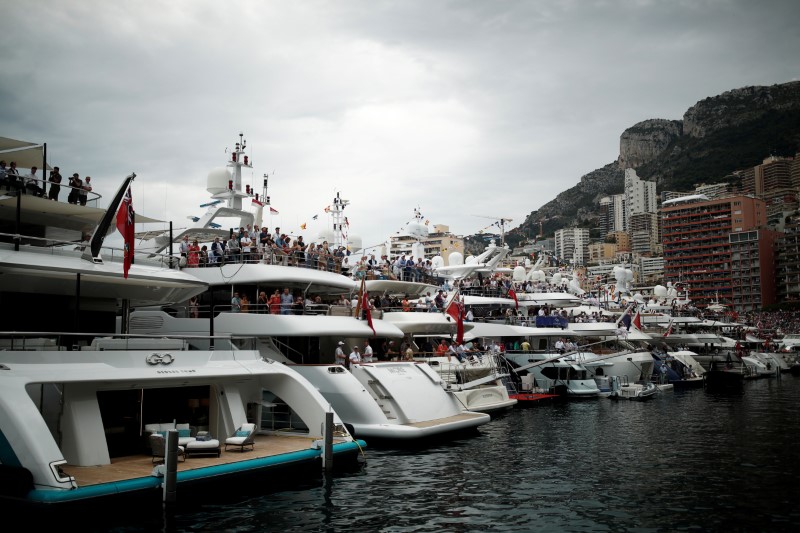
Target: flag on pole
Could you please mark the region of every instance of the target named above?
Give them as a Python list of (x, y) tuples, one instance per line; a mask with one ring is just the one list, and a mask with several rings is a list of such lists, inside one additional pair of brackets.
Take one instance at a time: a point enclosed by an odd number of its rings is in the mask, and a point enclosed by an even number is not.
[(515, 308), (518, 309), (519, 307), (518, 299), (516, 294), (513, 288), (509, 287), (508, 291), (508, 295), (515, 301)]
[(305, 224), (307, 223), (304, 223), (300, 225), (300, 227), (302, 230), (306, 230), (307, 225)]
[(357, 306), (356, 307), (356, 317), (359, 317), (362, 311), (363, 311), (369, 325), (373, 332), (373, 336), (376, 336), (376, 332), (373, 324), (370, 307), (368, 293), (365, 286), (365, 277), (362, 277)]
[(252, 198), (251, 200), (252, 204), (254, 204), (263, 207), (264, 203), (259, 200)]
[(133, 262), (134, 244), (135, 213), (132, 204), (131, 188), (129, 186), (118, 209), (116, 220), (116, 225), (124, 240), (123, 266), (124, 276), (127, 279), (130, 267)]
[(457, 328), (456, 343), (461, 344), (464, 339), (464, 327), (463, 323), (464, 319), (464, 305), (460, 298), (457, 289), (445, 311), (456, 323)]
[(279, 214), (279, 211), (271, 207), (270, 208), (270, 214)]
[(318, 214), (315, 214), (312, 218), (312, 220), (317, 220), (318, 218)]
[(670, 321), (666, 331), (663, 336), (665, 338), (669, 337), (673, 331), (673, 321), (671, 318)]
[(641, 319), (640, 312), (637, 310), (636, 314), (633, 319), (632, 323), (640, 332), (642, 329), (642, 324)]

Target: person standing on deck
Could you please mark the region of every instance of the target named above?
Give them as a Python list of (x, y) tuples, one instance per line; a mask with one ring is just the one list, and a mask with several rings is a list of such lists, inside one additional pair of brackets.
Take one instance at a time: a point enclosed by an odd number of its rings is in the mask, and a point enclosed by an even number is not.
[(371, 347), (368, 339), (364, 339), (364, 350), (362, 358), (364, 362), (374, 362), (374, 353), (372, 347)]
[(62, 181), (62, 177), (59, 170), (59, 167), (54, 167), (53, 172), (52, 170), (48, 180), (50, 184), (50, 190), (49, 188), (48, 198), (52, 200), (58, 201), (58, 197), (60, 192), (60, 185)]
[(362, 358), (360, 353), (360, 349), (357, 345), (353, 347), (352, 351), (349, 356), (349, 361), (351, 365), (355, 364), (359, 364), (362, 362)]
[(346, 358), (342, 346), (344, 345), (344, 341), (339, 341), (336, 348), (335, 353), (335, 363), (346, 367), (346, 361), (345, 363)]
[(87, 176), (84, 181), (82, 186), (78, 192), (80, 205), (85, 206), (87, 203), (88, 196), (88, 192), (92, 192), (91, 177)]
[(280, 297), (281, 315), (287, 315), (291, 314), (292, 307), (294, 303), (294, 298), (290, 292), (290, 288), (285, 288), (283, 292)]
[(241, 300), (238, 292), (235, 292), (234, 295), (231, 300), (231, 312), (236, 313), (240, 312), (241, 308)]

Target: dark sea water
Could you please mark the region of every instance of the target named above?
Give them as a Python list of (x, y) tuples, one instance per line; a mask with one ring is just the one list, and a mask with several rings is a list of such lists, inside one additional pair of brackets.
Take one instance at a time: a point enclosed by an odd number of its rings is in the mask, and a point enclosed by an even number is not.
[(141, 509), (116, 524), (106, 522), (105, 531), (293, 531), (316, 532), (354, 531), (377, 532), (504, 531), (607, 532), (706, 531), (800, 531), (800, 416), (800, 379), (786, 374), (780, 379), (765, 379), (746, 383), (744, 394), (712, 394), (703, 390), (665, 392), (646, 403), (603, 399), (514, 409), (481, 427), (477, 435), (421, 449), (367, 448), (365, 466), (356, 472), (321, 478), (298, 488), (243, 497), (226, 504), (196, 507), (184, 501), (168, 512)]

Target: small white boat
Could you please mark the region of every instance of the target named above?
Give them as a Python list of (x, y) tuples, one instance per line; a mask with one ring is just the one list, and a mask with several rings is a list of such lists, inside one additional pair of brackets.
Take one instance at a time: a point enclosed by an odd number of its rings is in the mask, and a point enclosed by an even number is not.
[(610, 392), (608, 395), (609, 399), (621, 400), (645, 401), (653, 398), (659, 391), (655, 383), (649, 381), (632, 383), (627, 383), (615, 376), (609, 377), (610, 385)]

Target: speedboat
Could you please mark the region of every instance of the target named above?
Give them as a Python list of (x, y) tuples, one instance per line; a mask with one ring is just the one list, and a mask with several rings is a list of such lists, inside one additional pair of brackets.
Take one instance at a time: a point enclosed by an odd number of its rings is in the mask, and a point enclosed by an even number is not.
[[(306, 473), (336, 465), (356, 464), (365, 442), (355, 440), (325, 398), (308, 381), (290, 367), (263, 359), (257, 350), (240, 348), (239, 341), (209, 335), (209, 349), (193, 350), (186, 338), (163, 336), (153, 338), (115, 332), (116, 315), (133, 307), (163, 305), (186, 300), (207, 290), (206, 283), (187, 273), (146, 262), (132, 262), (132, 240), (114, 254), (102, 245), (119, 208), (123, 227), (132, 229), (131, 175), (124, 181), (87, 243), (74, 219), (95, 215), (79, 206), (30, 197), (19, 203), (18, 218), (28, 220), (20, 240), (6, 239), (0, 245), (0, 295), (17, 306), (4, 306), (3, 323), (10, 329), (0, 334), (0, 449), (3, 484), (0, 496), (5, 503), (32, 505), (97, 503), (137, 496), (172, 501), (177, 493), (214, 498), (199, 487), (212, 479), (217, 484), (234, 484), (244, 476), (279, 470)], [(251, 446), (228, 448), (229, 444), (246, 442)], [(166, 440), (157, 448), (149, 437)], [(74, 238), (64, 242), (50, 235)]]
[(623, 383), (617, 375), (610, 378), (611, 384), (611, 389), (608, 398), (616, 400), (620, 400), (645, 401), (653, 398), (659, 391), (655, 383), (648, 381), (633, 383)]
[(703, 375), (706, 371), (694, 357), (695, 353), (688, 350), (665, 351), (655, 350), (652, 354), (654, 361), (652, 379), (659, 387), (668, 384), (680, 389), (701, 388), (703, 384)]

